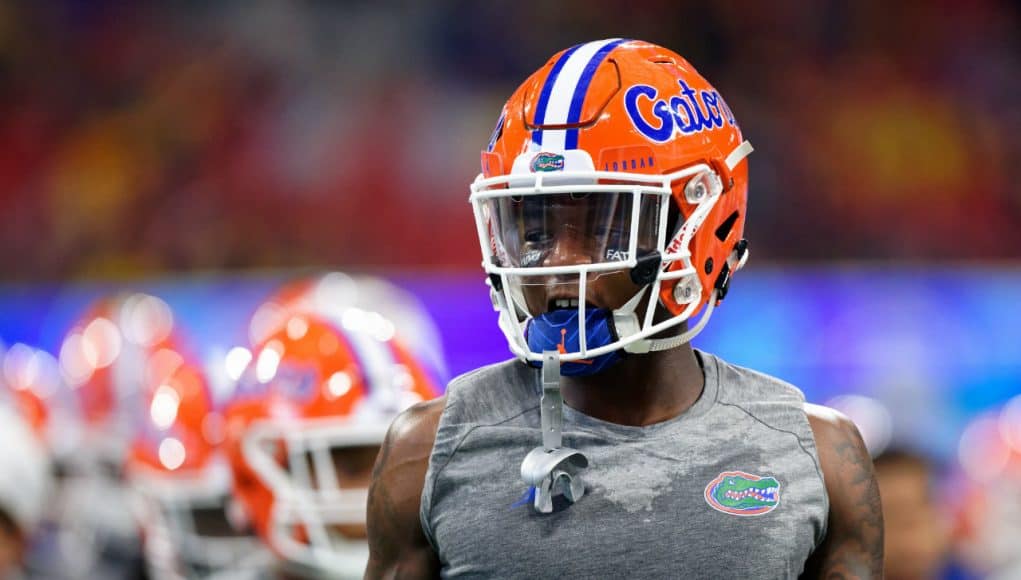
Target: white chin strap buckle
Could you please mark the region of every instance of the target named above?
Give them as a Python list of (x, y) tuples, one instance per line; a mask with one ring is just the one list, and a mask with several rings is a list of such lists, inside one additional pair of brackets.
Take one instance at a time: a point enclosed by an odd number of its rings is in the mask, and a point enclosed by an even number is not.
[(588, 466), (588, 459), (579, 451), (562, 445), (563, 413), (563, 400), (560, 388), (560, 363), (557, 351), (545, 351), (543, 355), (542, 377), (543, 387), (540, 410), (543, 445), (537, 447), (528, 453), (521, 466), (521, 475), (526, 484), (535, 489), (533, 508), (540, 513), (551, 513), (553, 509), (553, 497), (560, 494), (572, 505), (584, 496), (585, 486), (578, 474)]

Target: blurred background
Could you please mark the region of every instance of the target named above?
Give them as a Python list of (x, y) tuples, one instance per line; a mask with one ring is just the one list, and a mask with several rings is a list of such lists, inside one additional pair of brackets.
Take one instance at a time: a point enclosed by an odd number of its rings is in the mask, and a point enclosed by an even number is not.
[[(696, 346), (794, 383), (814, 402), (836, 405), (857, 420), (876, 455), (895, 451), (892, 466), (919, 465), (926, 511), (948, 531), (922, 548), (903, 547), (915, 562), (928, 557), (939, 565), (901, 576), (983, 577), (1019, 566), (1021, 531), (988, 505), (992, 496), (1021, 507), (1021, 104), (1021, 17), (1017, 2), (789, 0), (771, 3), (634, 0), (388, 2), (247, 0), (217, 1), (12, 0), (0, 3), (0, 342), (25, 344), (56, 356), (71, 325), (95, 298), (126, 288), (165, 299), (204, 357), (220, 357), (248, 339), (248, 320), (279, 285), (302, 273), (331, 270), (377, 274), (416, 296), (439, 328), (442, 380), (509, 355), (479, 269), (480, 254), (467, 196), (483, 148), (507, 95), (554, 52), (578, 42), (612, 36), (640, 38), (677, 50), (722, 92), (752, 144), (748, 226), (753, 258)], [(920, 507), (906, 526), (908, 536), (928, 526)], [(994, 558), (987, 536), (1006, 544)]]

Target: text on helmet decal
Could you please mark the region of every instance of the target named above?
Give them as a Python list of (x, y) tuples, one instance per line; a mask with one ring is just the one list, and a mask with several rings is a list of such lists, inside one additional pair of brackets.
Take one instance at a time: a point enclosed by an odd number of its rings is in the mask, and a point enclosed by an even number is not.
[(317, 373), (310, 368), (304, 368), (281, 363), (276, 374), (271, 380), (275, 390), (291, 400), (304, 402), (309, 400), (314, 396), (316, 387), (318, 386)]
[[(690, 88), (684, 80), (678, 80), (680, 93), (667, 98), (658, 98), (658, 90), (654, 87), (642, 84), (631, 86), (625, 93), (625, 108), (634, 127), (643, 135), (654, 142), (661, 143), (673, 138), (676, 132), (686, 135), (723, 127), (725, 123), (736, 127), (734, 116), (718, 92), (714, 90), (697, 90)], [(645, 116), (640, 109), (639, 103), (646, 100), (653, 104)]]
[(653, 156), (625, 159), (611, 162), (604, 162), (603, 171), (627, 171), (630, 165), (630, 170), (650, 168), (654, 167), (655, 161)]

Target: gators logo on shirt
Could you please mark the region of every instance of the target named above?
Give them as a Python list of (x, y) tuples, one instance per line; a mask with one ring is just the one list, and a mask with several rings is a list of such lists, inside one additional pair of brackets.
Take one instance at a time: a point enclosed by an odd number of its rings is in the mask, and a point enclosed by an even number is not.
[(707, 485), (704, 492), (705, 501), (715, 509), (724, 513), (741, 516), (752, 516), (765, 514), (776, 508), (780, 500), (780, 485), (776, 478), (769, 476), (760, 476), (738, 471), (728, 471), (720, 474)]

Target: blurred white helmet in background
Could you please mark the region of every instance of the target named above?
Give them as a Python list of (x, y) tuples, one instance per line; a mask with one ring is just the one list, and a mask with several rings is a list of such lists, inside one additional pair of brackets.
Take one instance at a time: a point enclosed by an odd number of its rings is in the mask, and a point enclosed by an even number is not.
[(18, 528), (23, 537), (31, 535), (43, 517), (52, 485), (50, 464), (45, 450), (35, 434), (27, 423), (7, 405), (0, 405), (0, 508)]

